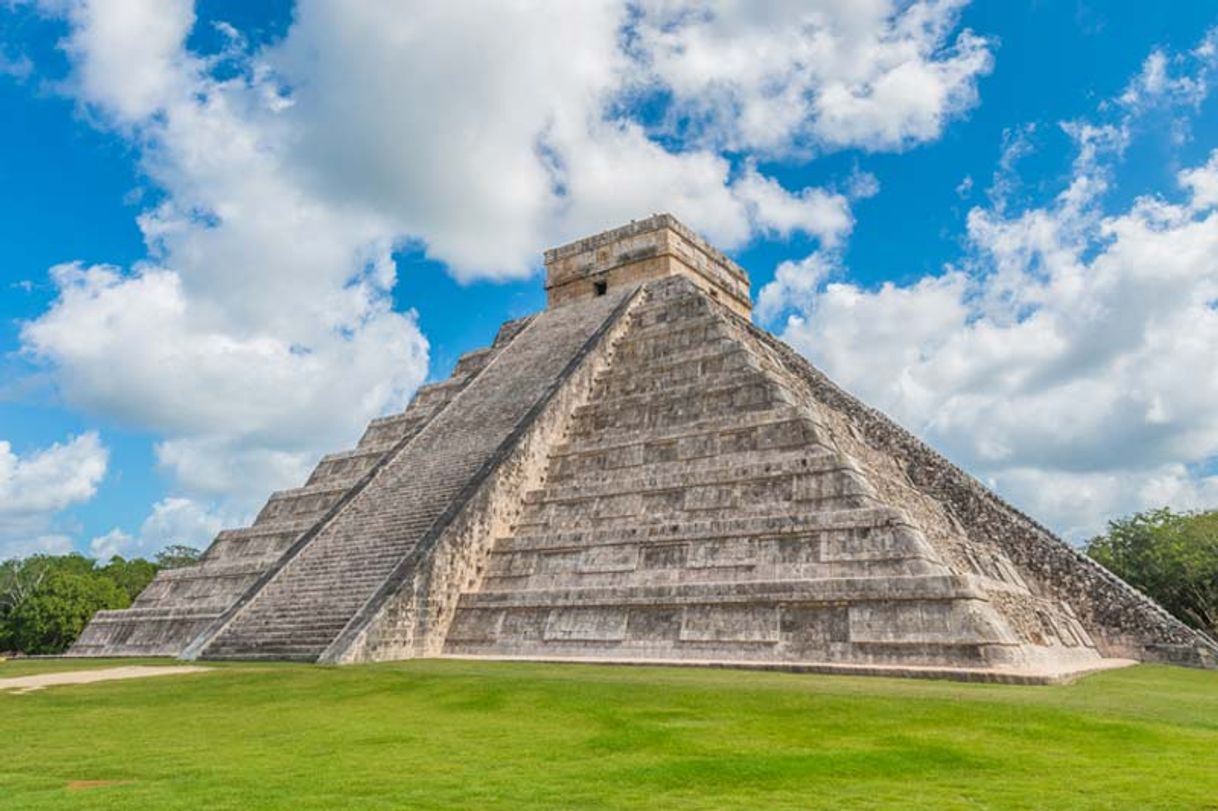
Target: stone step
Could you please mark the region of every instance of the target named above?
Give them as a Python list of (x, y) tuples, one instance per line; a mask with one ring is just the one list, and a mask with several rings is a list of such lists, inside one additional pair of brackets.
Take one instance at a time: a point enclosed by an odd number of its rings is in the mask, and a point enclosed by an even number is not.
[(630, 457), (620, 452), (611, 455), (595, 453), (569, 455), (553, 460), (542, 481), (544, 487), (560, 488), (574, 486), (600, 487), (619, 486), (640, 480), (660, 480), (672, 477), (709, 475), (728, 469), (780, 469), (816, 471), (837, 465), (850, 465), (834, 449), (806, 442), (803, 427), (797, 423), (788, 426), (788, 440), (782, 444), (771, 442), (765, 450), (750, 449), (720, 450), (719, 438), (713, 434), (685, 437), (674, 443), (632, 446)]
[(300, 574), (326, 571), (336, 567), (342, 569), (380, 565), (388, 565), (406, 555), (413, 549), (415, 540), (404, 540), (400, 545), (388, 545), (382, 548), (370, 547), (350, 550), (340, 555), (324, 555), (316, 550), (304, 550), (312, 554), (302, 554), (292, 562), (295, 572)]
[(749, 356), (743, 350), (735, 351), (729, 349), (710, 352), (701, 351), (677, 363), (665, 364), (661, 369), (659, 364), (653, 364), (640, 368), (631, 366), (613, 367), (611, 371), (597, 379), (591, 398), (593, 402), (662, 392), (668, 388), (700, 382), (708, 386), (759, 373), (757, 366), (751, 363)]
[[(284, 587), (283, 593), (297, 600), (318, 596), (336, 600), (346, 599), (344, 592), (351, 589), (373, 588), (382, 583), (392, 570), (393, 566), (386, 566), (379, 571), (368, 573), (357, 570), (304, 573), (294, 576), (292, 585)], [(273, 608), (280, 603), (275, 603), (269, 607)]]
[(768, 412), (789, 403), (781, 392), (766, 383), (757, 382), (745, 385), (735, 385), (708, 391), (702, 395), (685, 392), (641, 402), (637, 406), (612, 408), (580, 407), (572, 420), (571, 436), (592, 438), (609, 434), (628, 437), (650, 435), (656, 431), (694, 425), (729, 414), (736, 416), (748, 413)]
[(262, 630), (256, 635), (237, 634), (229, 637), (213, 648), (218, 652), (231, 652), (244, 648), (254, 652), (276, 649), (294, 648), (303, 652), (310, 649), (320, 652), (342, 631), (338, 629), (331, 634), (328, 629), (324, 633), (287, 635), (280, 633), (273, 635)]
[(834, 578), (795, 580), (694, 583), (618, 587), (462, 593), (459, 609), (518, 608), (550, 608), (560, 606), (594, 607), (639, 605), (648, 606), (714, 603), (719, 605), (763, 602), (894, 602), (928, 600), (987, 600), (986, 595), (971, 578), (951, 574), (926, 576), (859, 578)]
[(730, 579), (734, 582), (774, 581), (819, 579), (912, 577), (948, 574), (948, 569), (937, 561), (908, 557), (843, 561), (787, 563), (768, 555), (734, 561), (724, 558), (693, 566), (651, 564), (650, 559), (667, 561), (676, 556), (665, 553), (679, 551), (682, 561), (692, 554), (689, 549), (667, 550), (657, 546), (641, 548), (636, 567), (617, 570), (591, 570), (578, 568), (578, 559), (569, 561), (571, 568), (522, 573), (502, 572), (492, 568), (483, 579), (480, 589), (490, 592), (556, 590), (615, 587), (635, 587), (718, 582)]
[(492, 349), (501, 349), (509, 343), (536, 318), (536, 314), (512, 320), (503, 323), (499, 329), (492, 345)]
[(607, 369), (602, 370), (598, 378), (610, 379), (628, 374), (631, 370), (646, 374), (652, 367), (660, 372), (686, 364), (699, 362), (712, 357), (725, 357), (743, 352), (749, 355), (751, 361), (757, 361), (757, 356), (747, 351), (738, 340), (733, 339), (726, 333), (704, 341), (677, 346), (665, 347), (663, 351), (650, 357), (639, 354), (638, 350), (628, 354), (617, 355)]
[(712, 312), (712, 308), (706, 298), (698, 295), (680, 295), (672, 296), (656, 295), (649, 289), (646, 299), (632, 311), (632, 323), (644, 326), (668, 320), (677, 320), (693, 316), (702, 315)]
[(727, 335), (730, 329), (719, 313), (706, 312), (662, 320), (653, 317), (636, 320), (614, 348), (614, 359), (625, 358), (650, 357), (650, 348), (660, 343), (671, 343), (671, 345), (685, 347), (706, 339), (717, 339)]
[(293, 582), (300, 589), (314, 589), (327, 586), (335, 577), (366, 579), (382, 579), (405, 555), (396, 555), (349, 566), (319, 566), (307, 569), (300, 568), (293, 571)]
[(731, 503), (721, 506), (691, 507), (681, 491), (637, 498), (629, 497), (618, 500), (609, 498), (592, 500), (589, 504), (564, 502), (526, 507), (516, 525), (523, 531), (536, 531), (540, 529), (569, 530), (594, 524), (600, 528), (614, 528), (688, 521), (694, 519), (727, 520), (743, 516), (760, 518), (779, 517), (789, 513), (794, 505), (813, 513), (861, 509), (877, 504), (873, 497), (861, 494), (836, 495), (813, 498), (797, 502), (775, 500), (756, 503), (744, 503), (734, 496)]
[[(551, 451), (551, 460), (570, 456), (610, 452), (641, 451), (644, 447), (673, 446), (674, 450), (680, 441), (714, 434), (721, 438), (725, 436), (738, 436), (748, 432), (780, 431), (798, 422), (816, 430), (806, 441), (810, 442), (818, 440), (824, 432), (804, 410), (783, 403), (768, 410), (751, 411), (740, 414), (711, 416), (681, 425), (663, 426), (650, 429), (631, 429), (591, 435), (571, 434)], [(800, 437), (809, 436), (809, 431), (802, 431)]]
[(271, 640), (295, 636), (299, 638), (308, 637), (336, 636), (347, 624), (347, 618), (333, 614), (328, 615), (314, 616), (301, 612), (248, 617), (244, 623), (241, 633), (247, 636), (255, 636), (261, 639)]
[[(710, 376), (706, 379), (689, 381), (681, 384), (667, 386), (658, 391), (648, 391), (611, 397), (605, 396), (593, 397), (588, 404), (579, 406), (573, 413), (577, 416), (588, 414), (634, 410), (692, 400), (712, 398), (721, 395), (731, 395), (743, 389), (754, 390), (778, 396), (779, 387), (759, 374), (747, 370), (741, 374), (736, 372)], [(735, 404), (736, 399), (728, 398), (724, 404)], [(788, 402), (791, 398), (781, 395), (782, 402)]]
[(368, 425), (357, 446), (358, 448), (379, 447), (387, 444), (395, 445), (404, 438), (415, 433), (423, 427), (431, 417), (430, 409), (412, 408), (403, 413), (374, 419)]
[(717, 476), (690, 477), (686, 482), (675, 476), (649, 486), (645, 478), (623, 487), (558, 488), (531, 492), (525, 498), (526, 514), (532, 515), (535, 510), (557, 509), (586, 511), (591, 515), (602, 508), (613, 514), (620, 507), (627, 511), (621, 514), (675, 512), (699, 512), (704, 510), (757, 508), (766, 505), (775, 505), (785, 509), (802, 509), (832, 499), (851, 496), (875, 497), (875, 491), (857, 472), (839, 467), (827, 470), (790, 472), (782, 470), (737, 477), (723, 471)]
[(157, 579), (168, 581), (208, 580), (222, 578), (242, 577), (261, 574), (274, 561), (243, 561), (239, 562), (209, 563), (205, 562), (176, 569), (163, 570), (157, 574)]
[[(676, 312), (677, 306), (669, 304), (662, 310), (650, 310), (643, 309), (633, 314), (631, 327), (621, 340), (615, 350), (634, 345), (641, 341), (650, 340), (656, 337), (669, 336), (693, 330), (704, 329), (709, 326), (724, 326), (722, 316), (707, 309), (680, 315)], [(660, 313), (665, 310), (673, 316), (660, 319)]]
[[(588, 405), (581, 408), (587, 411), (614, 412), (626, 409), (642, 409), (684, 400), (697, 399), (706, 394), (713, 394), (754, 386), (760, 386), (775, 392), (781, 390), (752, 367), (745, 366), (731, 369), (701, 373), (679, 380), (651, 379), (641, 376), (629, 379), (630, 385), (628, 389), (608, 390), (598, 385)], [(785, 402), (791, 399), (784, 396), (779, 397)]]
[(467, 352), (459, 356), (452, 373), (454, 377), (471, 377), (481, 371), (493, 357), (497, 350), (493, 347), (485, 347)]
[(300, 651), (290, 650), (280, 650), (271, 652), (259, 653), (252, 652), (246, 649), (229, 651), (213, 651), (209, 649), (202, 658), (206, 660), (222, 661), (227, 660), (278, 661), (309, 663), (316, 662), (321, 651), (308, 648)]
[(321, 624), (308, 626), (302, 625), (292, 627), (286, 626), (249, 626), (241, 635), (233, 636), (226, 645), (250, 646), (256, 648), (277, 645), (304, 645), (325, 647), (343, 631), (345, 624)]
[(748, 451), (591, 472), (578, 477), (567, 475), (550, 477), (544, 487), (526, 494), (526, 503), (593, 495), (612, 495), (715, 484), (726, 484), (780, 475), (845, 473), (854, 476), (861, 475), (856, 466), (828, 449), (818, 446), (807, 448), (784, 449), (768, 453)]
[(287, 518), (295, 520), (307, 520), (305, 516), (319, 517), (335, 505), (350, 488), (351, 482), (328, 483), (274, 492), (255, 520), (255, 525)]
[(381, 443), (330, 454), (322, 457), (307, 481), (306, 485), (312, 485), (342, 481), (356, 482), (380, 462), (396, 443)]
[(898, 526), (911, 527), (908, 517), (902, 511), (886, 506), (871, 506), (863, 508), (777, 516), (742, 516), (713, 520), (707, 518), (634, 524), (622, 527), (586, 526), (562, 530), (543, 528), (539, 530), (520, 529), (513, 536), (496, 539), (495, 551), (574, 548), (587, 544), (597, 545), (636, 542), (643, 539), (659, 542), (714, 538), (786, 536), (861, 528)]
[(698, 348), (707, 348), (717, 344), (731, 344), (735, 343), (729, 332), (729, 328), (718, 317), (706, 317), (691, 323), (658, 326), (650, 330), (650, 334), (640, 335), (629, 334), (615, 349), (614, 363), (630, 364), (655, 362), (680, 353), (685, 353)]

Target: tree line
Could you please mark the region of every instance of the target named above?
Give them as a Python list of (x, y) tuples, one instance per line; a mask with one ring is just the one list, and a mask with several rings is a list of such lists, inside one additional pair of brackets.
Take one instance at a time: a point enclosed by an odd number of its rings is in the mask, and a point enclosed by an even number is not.
[(201, 553), (196, 548), (170, 545), (151, 561), (140, 558), (129, 560), (116, 556), (104, 563), (79, 554), (57, 555), (37, 555), (0, 562), (0, 653), (36, 655), (62, 653), (70, 646), (98, 610), (127, 608), (161, 569), (181, 567), (197, 561)]

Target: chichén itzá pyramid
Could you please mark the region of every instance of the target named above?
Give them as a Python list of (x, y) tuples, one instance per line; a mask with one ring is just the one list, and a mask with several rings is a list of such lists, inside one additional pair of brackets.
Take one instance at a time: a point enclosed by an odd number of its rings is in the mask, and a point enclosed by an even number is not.
[(70, 652), (81, 656), (166, 655), (208, 659), (283, 659), (343, 663), (437, 656), (703, 664), (1040, 682), (1060, 680), (1125, 659), (1215, 667), (1218, 647), (998, 497), (894, 423), (843, 391), (788, 347), (750, 322), (749, 279), (742, 269), (669, 215), (658, 215), (546, 252), (548, 307), (537, 315), (503, 324), (491, 346), (462, 356), (448, 380), (421, 388), (405, 412), (373, 420), (355, 448), (323, 457), (303, 487), (273, 494), (250, 527), (222, 531), (195, 566), (161, 572), (128, 610), (99, 612)]

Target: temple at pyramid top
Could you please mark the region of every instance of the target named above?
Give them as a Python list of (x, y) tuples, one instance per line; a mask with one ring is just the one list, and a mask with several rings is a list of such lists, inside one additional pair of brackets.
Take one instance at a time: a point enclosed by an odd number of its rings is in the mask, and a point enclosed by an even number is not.
[(344, 664), (425, 656), (694, 664), (1044, 683), (1138, 660), (1218, 666), (1218, 646), (1009, 504), (902, 428), (843, 390), (784, 343), (750, 322), (749, 279), (742, 269), (668, 215), (658, 215), (546, 252), (548, 307), (501, 326), (487, 347), (462, 355), (448, 380), (421, 387), (405, 411), (374, 418), (354, 447), (325, 455), (302, 485), (273, 493), (249, 526), (221, 531), (197, 565), (161, 572), (128, 610), (98, 612), (70, 652), (78, 656), (175, 655), (190, 659), (283, 659)]
[(746, 271), (669, 214), (664, 213), (545, 251), (547, 306), (555, 307), (607, 294), (610, 289), (632, 286), (663, 277), (681, 275), (734, 312), (747, 318), (751, 311), (749, 280)]

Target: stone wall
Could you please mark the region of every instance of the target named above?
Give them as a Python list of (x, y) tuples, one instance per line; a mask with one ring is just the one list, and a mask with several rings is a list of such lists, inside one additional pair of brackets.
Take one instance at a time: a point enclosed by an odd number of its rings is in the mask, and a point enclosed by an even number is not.
[(741, 316), (748, 318), (751, 311), (748, 276), (737, 264), (707, 243), (670, 215), (658, 214), (649, 218), (547, 251), (545, 255), (547, 274), (546, 285), (548, 306), (562, 306), (595, 297), (610, 289), (635, 287), (648, 281), (671, 276), (683, 276)]

